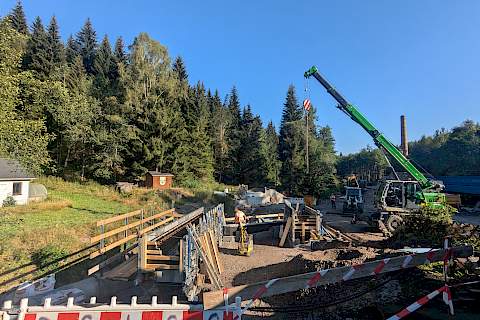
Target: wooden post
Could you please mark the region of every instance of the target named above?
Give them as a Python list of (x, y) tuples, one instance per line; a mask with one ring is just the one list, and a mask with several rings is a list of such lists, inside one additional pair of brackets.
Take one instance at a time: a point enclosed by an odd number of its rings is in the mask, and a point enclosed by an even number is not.
[(305, 223), (303, 221), (301, 224), (301, 242), (304, 243), (305, 243), (305, 231), (306, 231), (305, 227)]
[(139, 246), (138, 259), (138, 267), (139, 271), (145, 271), (146, 269), (147, 262), (147, 258), (148, 242), (147, 235), (143, 235), (139, 240), (138, 242)]
[[(440, 249), (423, 253), (394, 257), (387, 259), (373, 261), (354, 266), (347, 266), (306, 273), (282, 278), (272, 279), (267, 281), (233, 287), (228, 289), (228, 301), (224, 301), (224, 291), (221, 290), (203, 293), (203, 299), (204, 309), (207, 310), (221, 306), (225, 303), (232, 304), (235, 296), (241, 296), (243, 300), (252, 299), (260, 292), (260, 296), (256, 298), (267, 297), (300, 290), (310, 287), (314, 287), (381, 274), (413, 267), (420, 265), (427, 264), (443, 260), (448, 250)], [(472, 246), (462, 246), (452, 248), (452, 257), (468, 257), (473, 254), (473, 250)]]
[(292, 221), (293, 221), (292, 217), (288, 217), (284, 230), (282, 234), (281, 241), (280, 239), (279, 246), (282, 247), (283, 247), (289, 232), (289, 230), (292, 226)]

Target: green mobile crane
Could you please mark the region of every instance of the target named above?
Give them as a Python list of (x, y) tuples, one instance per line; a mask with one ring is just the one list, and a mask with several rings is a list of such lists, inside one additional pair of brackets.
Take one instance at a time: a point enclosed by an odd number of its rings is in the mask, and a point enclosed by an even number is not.
[(338, 103), (337, 107), (357, 123), (373, 138), (375, 145), (398, 162), (402, 168), (410, 174), (413, 180), (402, 180), (398, 179), (392, 180), (386, 180), (381, 183), (376, 193), (375, 202), (376, 212), (364, 218), (370, 223), (377, 223), (381, 228), (383, 224), (391, 233), (395, 229), (402, 223), (404, 215), (418, 212), (421, 206), (429, 206), (437, 208), (444, 208), (446, 204), (446, 198), (443, 192), (444, 187), (442, 182), (429, 179), (413, 165), (411, 161), (390, 141), (378, 130), (374, 126), (355, 106), (351, 104), (319, 73), (317, 68), (314, 66), (305, 72), (304, 77), (308, 79), (313, 76), (327, 91)]

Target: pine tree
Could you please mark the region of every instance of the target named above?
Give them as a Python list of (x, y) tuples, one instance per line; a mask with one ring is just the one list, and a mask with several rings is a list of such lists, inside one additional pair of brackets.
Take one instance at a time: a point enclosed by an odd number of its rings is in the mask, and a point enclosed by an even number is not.
[(17, 2), (11, 13), (9, 15), (10, 22), (12, 27), (21, 34), (28, 35), (28, 28), (26, 19), (25, 15), (21, 1), (17, 1)]
[(37, 75), (40, 79), (45, 79), (49, 76), (52, 66), (49, 58), (48, 45), (48, 38), (41, 20), (40, 17), (36, 17), (36, 18), (32, 26), (32, 34), (30, 38), (27, 43), (27, 47), (24, 59), (24, 68), (35, 71)]
[(96, 31), (94, 30), (90, 19), (87, 19), (84, 25), (81, 30), (77, 33), (76, 40), (80, 51), (79, 51), (83, 59), (84, 66), (88, 74), (94, 74), (94, 59), (97, 47)]
[(182, 82), (188, 82), (188, 74), (186, 70), (185, 65), (182, 58), (179, 55), (175, 60), (173, 66), (173, 70), (178, 79)]
[(71, 34), (67, 40), (65, 51), (65, 54), (66, 60), (68, 64), (73, 64), (76, 58), (76, 57), (80, 55), (80, 49), (77, 42), (73, 39), (72, 35)]
[(51, 69), (49, 73), (51, 74), (54, 70), (60, 67), (64, 64), (65, 60), (65, 50), (59, 34), (59, 28), (55, 16), (52, 16), (47, 30), (48, 54), (48, 59), (50, 63)]
[(299, 179), (304, 170), (304, 155), (302, 152), (302, 146), (304, 139), (304, 135), (302, 119), (302, 110), (298, 105), (294, 86), (290, 85), (288, 89), (281, 120), (279, 143), (279, 157), (282, 162), (281, 172), (282, 186), (291, 193), (299, 193), (301, 181)]

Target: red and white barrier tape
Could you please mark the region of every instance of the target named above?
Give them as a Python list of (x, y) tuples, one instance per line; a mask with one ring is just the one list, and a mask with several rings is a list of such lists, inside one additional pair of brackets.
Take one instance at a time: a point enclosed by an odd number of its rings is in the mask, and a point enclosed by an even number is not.
[(444, 294), (444, 300), (446, 304), (450, 306), (451, 311), (453, 312), (453, 306), (451, 298), (450, 290), (446, 285), (440, 288), (419, 299), (396, 314), (388, 318), (387, 320), (396, 320), (401, 319), (417, 310), (421, 307), (427, 303), (439, 294), (442, 293), (447, 293), (446, 298)]
[(257, 290), (252, 298), (242, 310), (241, 312), (242, 314), (252, 306), (254, 302), (260, 298), (278, 279), (278, 278), (268, 281), (264, 286), (261, 287)]

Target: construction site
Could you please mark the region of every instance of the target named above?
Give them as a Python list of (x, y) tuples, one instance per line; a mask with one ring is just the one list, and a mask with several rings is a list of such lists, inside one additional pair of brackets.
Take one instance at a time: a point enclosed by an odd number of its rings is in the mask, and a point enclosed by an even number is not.
[[(250, 189), (244, 184), (232, 191), (215, 192), (224, 201), (212, 206), (197, 208), (197, 204), (164, 210), (142, 209), (96, 221), (98, 233), (90, 239), (88, 271), (81, 281), (55, 287), (55, 273), (23, 284), (2, 295), (2, 319), (34, 320), (39, 319), (128, 319), (130, 315), (144, 319), (385, 319), (444, 319), (455, 315), (459, 319), (476, 319), (480, 311), (477, 301), (480, 297), (480, 273), (478, 245), (480, 227), (477, 220), (462, 208), (459, 196), (444, 193), (442, 182), (427, 179), (408, 158), (406, 123), (405, 116), (401, 118), (402, 145), (399, 149), (386, 138), (352, 105), (347, 102), (313, 67), (305, 73), (305, 77), (314, 76), (337, 101), (341, 109), (371, 135), (377, 145), (410, 176), (402, 181), (394, 170), (394, 177), (386, 177), (374, 185), (361, 185), (361, 180), (353, 174), (345, 178), (342, 191), (325, 200), (315, 199), (311, 196), (289, 197), (273, 189)], [(410, 216), (419, 215), (422, 208), (446, 209), (452, 207), (459, 217), (443, 230), (439, 242), (422, 241), (425, 232), (438, 233), (435, 226), (416, 226), (417, 234), (407, 234)], [(154, 185), (161, 175), (151, 172), (150, 184)], [(172, 183), (164, 180), (167, 191)]]
[(7, 0), (0, 2), (0, 320), (177, 320), (316, 319), (321, 320), (480, 319), (480, 124), (478, 120), (480, 49), (478, 38), (480, 5), (474, 1), (312, 1), (308, 2), (270, 1), (215, 2), (135, 1), (31, 1)]

